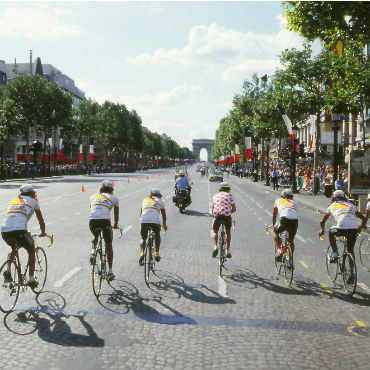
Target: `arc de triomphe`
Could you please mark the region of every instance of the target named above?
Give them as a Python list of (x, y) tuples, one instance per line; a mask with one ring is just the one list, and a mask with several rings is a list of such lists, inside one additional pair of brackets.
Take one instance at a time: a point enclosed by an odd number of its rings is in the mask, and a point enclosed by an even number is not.
[(196, 159), (199, 163), (200, 159), (200, 152), (203, 148), (207, 150), (208, 160), (209, 162), (210, 160), (211, 152), (214, 140), (206, 139), (193, 139), (192, 144), (193, 148), (193, 152), (196, 156)]

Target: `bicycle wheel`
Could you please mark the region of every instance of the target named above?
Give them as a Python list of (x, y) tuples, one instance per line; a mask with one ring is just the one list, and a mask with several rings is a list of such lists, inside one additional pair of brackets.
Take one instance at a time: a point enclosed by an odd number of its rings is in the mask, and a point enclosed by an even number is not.
[(338, 274), (339, 268), (339, 257), (336, 262), (332, 261), (331, 262), (332, 248), (330, 244), (327, 249), (326, 256), (326, 268), (328, 277), (330, 281), (335, 282)]
[(101, 246), (100, 244), (97, 250), (95, 260), (92, 269), (92, 285), (94, 294), (97, 298), (100, 294), (103, 277), (103, 258), (102, 253)]
[[(1, 283), (0, 288), (0, 310), (5, 313), (11, 312), (14, 308), (17, 302), (19, 296), (20, 286), (20, 275), (18, 270), (18, 266), (14, 260), (10, 261), (12, 262), (7, 261), (1, 266), (0, 271), (0, 279)], [(6, 271), (10, 272), (9, 278), (5, 282), (4, 271), (7, 275)], [(8, 271), (8, 265), (10, 262), (10, 268)]]
[(282, 265), (282, 260), (278, 261), (276, 257), (278, 253), (278, 249), (275, 244), (274, 264), (275, 264), (276, 273), (279, 274), (280, 274)]
[(32, 288), (33, 292), (37, 294), (42, 292), (43, 289), (46, 281), (47, 275), (47, 259), (46, 254), (43, 248), (39, 247), (38, 246), (35, 250), (35, 277), (36, 277), (39, 284), (36, 288)]
[(362, 239), (359, 246), (359, 251), (360, 261), (364, 269), (369, 272), (370, 270), (370, 237), (368, 237)]
[(219, 252), (219, 274), (222, 278), (223, 269), (226, 257), (225, 254), (225, 234), (224, 225), (222, 224), (219, 238), (219, 242), (218, 246)]
[(148, 284), (149, 282), (150, 274), (151, 269), (152, 271), (152, 261), (153, 257), (152, 252), (153, 244), (153, 240), (151, 235), (149, 235), (145, 246), (144, 257), (144, 275), (145, 283)]
[(285, 251), (283, 256), (284, 276), (287, 286), (290, 286), (292, 281), (294, 268), (293, 261), (293, 256), (290, 248), (288, 245), (285, 247)]
[(351, 253), (346, 252), (343, 256), (343, 260), (341, 268), (342, 272), (344, 286), (345, 292), (346, 290), (347, 295), (351, 296), (355, 293), (357, 282), (357, 271), (355, 261)]

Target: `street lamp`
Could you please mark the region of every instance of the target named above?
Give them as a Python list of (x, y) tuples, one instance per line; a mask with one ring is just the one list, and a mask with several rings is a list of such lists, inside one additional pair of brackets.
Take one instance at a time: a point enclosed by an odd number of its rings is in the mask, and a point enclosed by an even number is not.
[(270, 143), (270, 139), (269, 137), (265, 140), (266, 146), (266, 158), (267, 162), (266, 169), (266, 181), (265, 186), (270, 186), (269, 166), (269, 155)]
[(294, 138), (292, 139), (291, 156), (291, 182), (292, 192), (295, 193), (299, 193), (298, 188), (297, 190), (296, 173), (296, 147), (298, 140), (296, 137), (299, 131), (299, 127), (295, 124), (292, 126), (292, 130)]
[(338, 134), (339, 128), (338, 124), (340, 120), (340, 114), (334, 113), (332, 113), (331, 116), (334, 123), (334, 127), (332, 129), (334, 133), (333, 152), (334, 150), (333, 169), (333, 185), (337, 179), (338, 175)]

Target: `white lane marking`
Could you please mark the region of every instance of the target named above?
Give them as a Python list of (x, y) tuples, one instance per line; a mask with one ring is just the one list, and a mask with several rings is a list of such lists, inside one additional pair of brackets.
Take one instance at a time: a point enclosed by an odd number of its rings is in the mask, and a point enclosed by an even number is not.
[(74, 215), (78, 215), (82, 212), (75, 212)]
[(59, 220), (66, 220), (67, 218), (68, 217), (63, 217)]
[(54, 284), (55, 289), (56, 288), (59, 288), (63, 286), (66, 281), (67, 281), (80, 271), (82, 270), (82, 267), (78, 266), (77, 266), (66, 274), (59, 280)]
[(124, 229), (123, 229), (122, 233), (127, 233), (132, 227), (132, 225), (129, 226)]
[(368, 288), (364, 283), (358, 282), (360, 283), (357, 283), (358, 286), (367, 292), (370, 292), (369, 286)]
[(272, 213), (266, 210), (265, 211), (268, 215), (272, 217)]
[(171, 195), (169, 195), (166, 197), (165, 197), (164, 201), (165, 200), (169, 199)]
[(263, 207), (260, 203), (256, 202), (256, 204), (259, 208), (263, 209)]
[(211, 229), (210, 232), (210, 237), (214, 238), (213, 237), (213, 229)]
[(296, 237), (300, 240), (305, 243), (307, 243), (307, 242), (303, 237), (298, 234), (296, 234)]
[(48, 226), (56, 222), (57, 221), (51, 221), (47, 223), (44, 225)]
[(218, 276), (218, 293), (223, 297), (228, 298), (227, 291), (227, 285), (224, 279), (220, 276)]

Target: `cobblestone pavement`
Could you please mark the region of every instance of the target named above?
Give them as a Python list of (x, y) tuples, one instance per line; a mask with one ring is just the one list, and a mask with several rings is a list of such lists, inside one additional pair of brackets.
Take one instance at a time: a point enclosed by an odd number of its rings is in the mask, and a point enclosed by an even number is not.
[[(102, 294), (96, 300), (91, 289), (91, 268), (88, 262), (90, 239), (88, 227), (88, 198), (97, 188), (104, 176), (68, 178), (35, 181), (38, 197), (47, 225), (47, 231), (54, 234), (55, 244), (47, 250), (49, 266), (48, 279), (44, 292), (36, 296), (29, 291), (21, 294), (15, 311), (3, 317), (0, 369), (54, 370), (97, 369), (310, 369), (368, 369), (370, 361), (369, 344), (370, 274), (359, 268), (359, 288), (353, 298), (346, 297), (342, 285), (330, 283), (325, 272), (325, 246), (317, 239), (318, 226), (321, 216), (312, 207), (299, 203), (300, 224), (296, 242), (295, 268), (292, 286), (287, 287), (282, 276), (275, 274), (273, 259), (273, 240), (265, 234), (265, 225), (271, 224), (271, 210), (276, 194), (266, 187), (233, 177), (228, 178), (237, 204), (236, 229), (232, 231), (232, 259), (228, 261), (223, 278), (218, 275), (218, 260), (212, 259), (211, 220), (209, 213), (211, 196), (219, 187), (191, 170), (191, 179), (193, 183), (192, 204), (182, 216), (172, 203), (173, 173), (152, 171), (139, 174), (114, 174), (105, 176), (115, 181), (115, 193), (120, 199), (120, 221), (125, 231), (122, 239), (114, 238), (116, 280), (103, 286)], [(145, 285), (143, 269), (138, 266), (139, 248), (139, 217), (140, 203), (151, 187), (159, 187), (163, 192), (168, 214), (168, 233), (162, 237), (161, 260), (150, 283)], [(0, 210), (4, 215), (8, 200), (17, 193), (18, 183), (0, 185), (2, 203)], [(0, 258), (4, 261), (8, 248), (1, 241)], [(32, 219), (29, 224), (31, 232), (37, 232), (37, 221)], [(85, 192), (80, 191), (83, 183)]]

